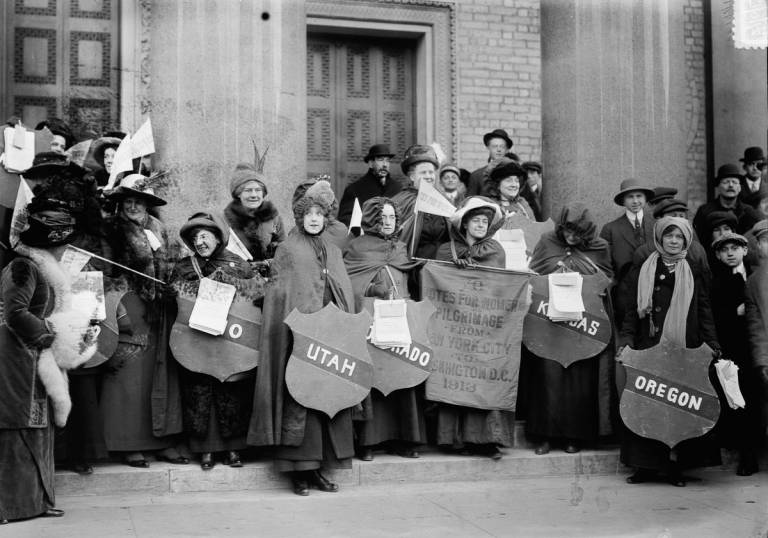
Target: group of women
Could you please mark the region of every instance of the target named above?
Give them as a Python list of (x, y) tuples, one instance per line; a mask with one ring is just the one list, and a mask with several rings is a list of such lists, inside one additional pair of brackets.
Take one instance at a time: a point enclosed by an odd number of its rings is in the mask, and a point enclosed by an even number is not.
[[(123, 291), (117, 308), (118, 342), (115, 353), (98, 369), (72, 376), (73, 411), (66, 429), (66, 458), (77, 472), (92, 473), (90, 462), (115, 453), (130, 466), (149, 467), (148, 454), (175, 464), (186, 464), (195, 452), (204, 470), (213, 468), (219, 452), (228, 466), (242, 466), (241, 451), (248, 446), (268, 447), (279, 471), (289, 474), (294, 493), (307, 496), (311, 487), (333, 493), (339, 487), (322, 474), (323, 467), (349, 467), (356, 452), (362, 460), (372, 460), (376, 449), (386, 449), (407, 458), (419, 457), (419, 446), (429, 443), (500, 459), (500, 446), (511, 446), (510, 414), (425, 401), (422, 387), (398, 390), (386, 396), (374, 389), (361, 404), (330, 417), (298, 403), (285, 386), (285, 370), (292, 346), (292, 333), (283, 321), (292, 310), (312, 314), (331, 302), (344, 312), (360, 312), (367, 298), (408, 298), (413, 285), (408, 276), (422, 263), (411, 258), (400, 235), (403, 213), (394, 200), (377, 196), (362, 203), (362, 235), (353, 238), (334, 217), (335, 200), (327, 180), (315, 178), (301, 183), (293, 196), (293, 227), (289, 232), (274, 205), (267, 199), (269, 182), (253, 164), (238, 164), (229, 182), (232, 200), (222, 212), (193, 212), (178, 234), (191, 254), (181, 257), (155, 209), (167, 203), (155, 194), (150, 177), (129, 173), (111, 190), (100, 192), (105, 173), (88, 174), (67, 162), (41, 170), (36, 200), (58, 200), (51, 206), (30, 207), (30, 231), (20, 239), (59, 258), (64, 244), (81, 245), (123, 267), (89, 261), (105, 275), (105, 289)], [(692, 348), (705, 341), (714, 351), (719, 349), (701, 271), (685, 260), (693, 235), (687, 219), (668, 217), (655, 222), (652, 254), (637, 263), (632, 281), (634, 303), (608, 350), (566, 368), (523, 349), (519, 410), (541, 455), (561, 440), (569, 453), (617, 431), (614, 353), (617, 347), (651, 348), (663, 335)], [(175, 360), (167, 342), (177, 313), (177, 292), (204, 277), (231, 284), (250, 297), (263, 316), (259, 367), (222, 380), (185, 369)], [(24, 484), (21, 496), (0, 486), (0, 520), (55, 514), (51, 472), (53, 427), (40, 400), (46, 392), (41, 382), (24, 380), (11, 403), (3, 392), (0, 419), (1, 484)], [(448, 235), (433, 257), (463, 267), (505, 268), (505, 251), (493, 235), (513, 216), (536, 217), (520, 192), (526, 173), (516, 162), (505, 161), (489, 174), (487, 195), (463, 198), (448, 223)], [(53, 308), (51, 276), (21, 248), (19, 257), (3, 270), (2, 287), (4, 307), (3, 346), (20, 340), (30, 358), (51, 346), (57, 331), (47, 320)], [(553, 232), (544, 233), (531, 255), (530, 269), (542, 275), (565, 271), (612, 276), (608, 244), (598, 237), (596, 225), (588, 209), (576, 203), (561, 210)], [(704, 440), (693, 441), (673, 454), (663, 444), (623, 431), (622, 461), (640, 469), (631, 482), (647, 480), (655, 469), (666, 472), (674, 484), (685, 485), (680, 472), (686, 465), (707, 463)], [(99, 215), (88, 214), (74, 201), (98, 199)], [(110, 147), (97, 154), (108, 174)], [(3, 359), (1, 379), (18, 366)], [(233, 239), (246, 250), (237, 255), (230, 248)]]

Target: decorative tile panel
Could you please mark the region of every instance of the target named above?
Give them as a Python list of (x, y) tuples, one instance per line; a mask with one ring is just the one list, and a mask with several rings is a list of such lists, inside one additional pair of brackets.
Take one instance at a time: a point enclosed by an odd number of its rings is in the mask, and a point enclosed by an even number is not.
[(400, 52), (395, 52), (384, 50), (383, 53), (382, 71), (383, 69), (382, 77), (383, 95), (385, 99), (402, 100), (406, 98), (406, 74), (404, 53)]
[(22, 122), (27, 125), (35, 125), (44, 119), (57, 116), (57, 101), (55, 97), (46, 97), (18, 95), (14, 97), (14, 114), (22, 119)]
[(107, 99), (72, 98), (69, 103), (68, 117), (73, 118), (77, 118), (76, 124), (84, 128), (88, 128), (96, 132), (102, 132), (108, 128), (113, 122), (111, 111), (111, 102)]
[(309, 43), (307, 51), (307, 96), (330, 97), (330, 44)]
[(111, 71), (110, 67), (111, 49), (111, 34), (99, 32), (86, 32), (72, 31), (70, 35), (70, 85), (110, 87)]
[(348, 110), (346, 122), (346, 146), (347, 160), (352, 161), (361, 161), (365, 156), (372, 143), (371, 130), (371, 112), (367, 110)]
[(406, 127), (406, 116), (404, 112), (394, 111), (388, 111), (383, 113), (383, 131), (385, 143), (389, 144), (391, 150), (397, 155), (402, 155), (410, 144), (406, 137), (407, 128)]
[(331, 114), (329, 109), (323, 108), (309, 108), (307, 112), (307, 160), (331, 161)]
[(30, 15), (53, 16), (57, 16), (57, 11), (56, 0), (15, 0), (15, 6), (14, 13), (21, 15)]
[(71, 0), (70, 14), (72, 17), (100, 19), (109, 20), (111, 17), (111, 0)]
[(370, 97), (370, 49), (366, 47), (364, 48), (349, 47), (347, 52), (346, 71), (346, 83), (347, 97), (356, 98), (366, 98)]
[(50, 29), (16, 27), (14, 35), (14, 81), (18, 83), (47, 84), (56, 84), (56, 30)]

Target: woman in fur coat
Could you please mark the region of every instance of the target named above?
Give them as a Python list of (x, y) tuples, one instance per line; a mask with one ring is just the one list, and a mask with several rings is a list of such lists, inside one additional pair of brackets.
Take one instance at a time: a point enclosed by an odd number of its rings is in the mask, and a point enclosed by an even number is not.
[(266, 267), (273, 257), (278, 244), (285, 240), (286, 235), (283, 222), (272, 202), (266, 199), (268, 193), (264, 175), (253, 165), (246, 163), (239, 163), (236, 168), (230, 182), (230, 191), (233, 199), (224, 210), (224, 217), (236, 237), (243, 244), (254, 261), (259, 262), (266, 262)]
[[(181, 401), (178, 380), (178, 366), (168, 354), (169, 331), (173, 321), (168, 315), (169, 309), (175, 305), (175, 295), (171, 287), (126, 271), (123, 275), (128, 284), (128, 291), (121, 301), (126, 310), (130, 329), (120, 333), (117, 350), (107, 364), (102, 387), (101, 402), (104, 419), (104, 435), (108, 450), (121, 453), (126, 463), (134, 467), (149, 467), (144, 451), (159, 450), (158, 458), (174, 463), (188, 463), (188, 459), (180, 454), (169, 436), (182, 432)], [(111, 235), (113, 243), (112, 249), (117, 262), (161, 282), (167, 282), (169, 273), (167, 232), (161, 222), (148, 213), (148, 208), (164, 205), (165, 201), (155, 196), (145, 177), (139, 174), (127, 175), (109, 197), (119, 205)]]
[[(35, 517), (59, 517), (64, 512), (55, 508), (54, 485), (53, 437), (54, 425), (61, 427), (65, 425), (71, 406), (65, 370), (75, 368), (88, 360), (96, 350), (96, 329), (90, 325), (93, 312), (74, 310), (70, 279), (59, 263), (67, 244), (75, 240), (75, 220), (64, 203), (38, 194), (29, 206), (29, 228), (21, 234), (16, 250), (19, 255), (3, 270), (0, 285), (3, 302), (3, 322), (0, 326), (0, 461), (0, 524), (13, 520)], [(95, 310), (95, 297), (91, 295), (90, 303)]]

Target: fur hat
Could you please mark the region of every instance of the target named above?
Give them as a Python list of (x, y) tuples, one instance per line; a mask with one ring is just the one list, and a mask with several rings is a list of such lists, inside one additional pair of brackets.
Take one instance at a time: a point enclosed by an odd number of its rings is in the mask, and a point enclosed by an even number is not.
[(307, 189), (305, 196), (323, 200), (329, 208), (332, 207), (335, 201), (335, 195), (329, 182), (329, 181), (322, 179), (316, 182)]
[(267, 189), (264, 175), (253, 163), (242, 162), (237, 164), (230, 180), (230, 191), (233, 198), (237, 199), (242, 191), (245, 184), (251, 181), (257, 181), (261, 186), (266, 197)]
[(217, 238), (220, 244), (225, 242), (225, 235), (222, 226), (212, 214), (204, 212), (197, 212), (191, 216), (181, 228), (179, 234), (182, 240), (191, 251), (195, 253), (194, 244), (194, 236), (197, 231), (202, 228), (211, 231)]
[(304, 217), (310, 209), (311, 207), (315, 206), (319, 207), (325, 217), (327, 218), (330, 212), (330, 205), (322, 198), (316, 198), (309, 195), (305, 195), (297, 202), (293, 206), (294, 217), (296, 225), (300, 230), (303, 229), (303, 221)]
[(434, 165), (435, 169), (439, 168), (439, 162), (435, 151), (431, 146), (415, 144), (409, 147), (405, 152), (401, 164), (401, 168), (404, 174), (407, 175), (410, 167), (416, 164), (424, 162), (428, 162)]

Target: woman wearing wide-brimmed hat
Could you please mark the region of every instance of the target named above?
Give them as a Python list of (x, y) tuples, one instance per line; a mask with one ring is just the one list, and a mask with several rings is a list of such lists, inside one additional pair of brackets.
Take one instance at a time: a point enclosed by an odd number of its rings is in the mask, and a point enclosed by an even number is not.
[(116, 151), (122, 141), (118, 138), (105, 136), (99, 138), (94, 141), (90, 149), (93, 159), (100, 167), (95, 170), (93, 174), (95, 181), (98, 186), (103, 187), (107, 185), (109, 178)]
[[(64, 250), (77, 236), (76, 222), (66, 201), (48, 198), (43, 191), (27, 207), (29, 213), (28, 228), (20, 234), (20, 241), (15, 248), (18, 255), (3, 271), (0, 288), (4, 305), (0, 329), (0, 463), (0, 525), (12, 520), (36, 517), (58, 517), (64, 513), (55, 508), (54, 485), (54, 426), (65, 426), (72, 405), (63, 369), (75, 368), (87, 361), (96, 351), (95, 338), (97, 334), (90, 326), (92, 315), (87, 309), (74, 309), (70, 277), (59, 263)], [(91, 306), (95, 308), (95, 297), (91, 296)]]
[(484, 190), (488, 197), (496, 201), (500, 206), (506, 218), (515, 215), (521, 215), (530, 220), (535, 220), (535, 215), (531, 207), (522, 195), (522, 188), (526, 181), (527, 176), (525, 170), (514, 160), (503, 158), (490, 173), (489, 177), (484, 186)]
[[(501, 268), (505, 268), (505, 255), (502, 245), (491, 237), (503, 223), (502, 213), (498, 205), (488, 198), (480, 196), (472, 196), (467, 198), (450, 219), (450, 241), (441, 245), (436, 254), (436, 260), (452, 261), (460, 267), (475, 265)], [(498, 446), (511, 446), (510, 416), (503, 412), (439, 403), (436, 407), (437, 443), (457, 450), (484, 455), (496, 460), (503, 456)]]
[(168, 240), (166, 229), (160, 221), (148, 213), (148, 208), (167, 204), (155, 194), (146, 176), (131, 173), (108, 196), (117, 203), (118, 209), (110, 236), (116, 261), (150, 278), (127, 272), (123, 274), (129, 290), (121, 299), (130, 320), (130, 332), (120, 332), (117, 351), (106, 365), (108, 371), (104, 375), (101, 404), (105, 418), (104, 431), (108, 450), (121, 453), (128, 466), (148, 467), (144, 451), (161, 450), (159, 457), (175, 463), (188, 463), (188, 459), (178, 453), (169, 435), (181, 433), (182, 427), (177, 365), (168, 355), (169, 308), (175, 301), (172, 289), (164, 284), (169, 277)]

